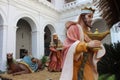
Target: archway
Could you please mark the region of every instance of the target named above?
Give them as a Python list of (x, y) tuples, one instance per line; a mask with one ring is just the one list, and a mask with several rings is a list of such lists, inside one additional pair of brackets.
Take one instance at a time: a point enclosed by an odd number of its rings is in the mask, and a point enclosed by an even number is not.
[(18, 28), (16, 32), (16, 58), (23, 58), (24, 56), (24, 54), (23, 54), (26, 49), (27, 51), (28, 49), (29, 55), (33, 55), (31, 54), (32, 52), (32, 44), (31, 31), (32, 31), (31, 28), (30, 24), (24, 19), (20, 19), (17, 24)]
[(49, 47), (51, 40), (51, 36), (54, 32), (55, 34), (55, 30), (52, 25), (49, 24), (45, 27), (44, 32), (45, 32), (44, 35), (44, 50), (45, 54), (43, 55), (48, 56), (49, 56), (50, 52)]

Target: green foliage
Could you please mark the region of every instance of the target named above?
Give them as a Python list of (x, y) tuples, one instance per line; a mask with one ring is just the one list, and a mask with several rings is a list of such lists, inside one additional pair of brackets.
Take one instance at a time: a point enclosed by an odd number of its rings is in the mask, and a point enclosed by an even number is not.
[[(120, 73), (120, 42), (112, 44), (104, 44), (105, 50), (106, 48), (106, 53), (98, 63), (98, 72), (100, 75), (107, 74), (114, 74), (117, 79), (115, 80), (119, 80), (120, 76), (119, 77)], [(108, 79), (113, 80), (111, 78)], [(105, 80), (107, 80), (106, 78)]]
[(104, 74), (100, 76), (98, 80), (116, 80), (115, 77), (115, 75), (105, 74)]
[(44, 66), (47, 61), (48, 61), (47, 56), (43, 56), (41, 60), (42, 62), (43, 65), (44, 63)]

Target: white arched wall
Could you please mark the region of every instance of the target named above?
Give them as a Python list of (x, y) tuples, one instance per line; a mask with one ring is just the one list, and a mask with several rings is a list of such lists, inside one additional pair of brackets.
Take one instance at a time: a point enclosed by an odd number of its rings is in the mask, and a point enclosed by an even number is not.
[[(40, 44), (39, 49), (40, 47), (40, 53), (39, 57), (42, 58), (42, 55), (43, 57), (45, 52), (44, 51), (45, 44), (44, 46), (44, 34), (45, 32), (44, 31), (45, 27), (49, 24), (53, 26), (49, 28), (51, 30), (51, 34), (52, 34), (56, 31), (54, 25), (55, 27), (55, 24), (49, 21), (45, 21), (47, 22), (43, 22), (44, 23), (39, 26), (41, 26), (40, 29), (40, 36), (39, 40)], [(44, 17), (43, 20), (44, 21)]]
[(45, 22), (43, 26), (44, 26), (43, 29), (43, 31), (48, 24), (49, 26), (49, 30), (50, 28), (51, 34), (52, 34), (56, 32), (55, 24), (52, 22), (48, 22), (50, 21), (46, 22)]
[(32, 32), (30, 24), (25, 20), (23, 18), (19, 20), (17, 24), (18, 27), (16, 31), (16, 59), (23, 58), (24, 55), (23, 52), (25, 49), (28, 50), (28, 54), (31, 55), (32, 55), (32, 40), (31, 36), (32, 38), (31, 33)]
[(0, 8), (0, 14), (3, 20), (3, 25), (6, 25), (7, 23), (7, 17), (6, 13), (1, 9), (3, 8)]
[(45, 25), (48, 26), (49, 30), (50, 28), (51, 34), (56, 33), (56, 31), (53, 25), (49, 24)]
[(6, 47), (7, 33), (7, 24), (6, 26), (7, 23), (6, 16), (3, 10), (1, 8), (0, 11), (0, 60), (1, 58), (0, 63), (0, 70), (5, 71), (6, 69)]
[[(16, 52), (15, 54), (16, 50), (16, 33), (17, 27), (17, 23), (20, 19), (24, 19), (25, 20), (30, 24), (32, 31), (31, 33), (32, 37), (32, 56), (37, 57), (38, 57), (39, 53), (39, 33), (40, 35), (38, 27), (39, 26), (38, 21), (38, 19), (34, 18), (35, 17), (29, 14), (23, 13), (25, 14), (21, 14), (14, 17), (16, 18), (12, 18), (14, 19), (11, 23), (12, 26), (14, 27), (14, 33), (13, 31), (14, 38), (13, 36), (14, 40), (14, 46), (11, 48), (13, 48), (12, 52), (13, 50), (13, 55), (15, 59), (16, 57)], [(9, 41), (8, 43), (8, 47), (10, 47)], [(12, 51), (10, 50), (9, 50), (7, 51)], [(14, 25), (15, 26), (13, 26), (13, 25)]]
[[(56, 31), (55, 30), (54, 27), (51, 24), (48, 24), (45, 26), (44, 32), (46, 33), (44, 35), (46, 34), (46, 39), (44, 38), (44, 55), (49, 56), (50, 53), (49, 46), (53, 36), (52, 36), (53, 33), (56, 33)], [(49, 29), (49, 32), (48, 31), (45, 31), (45, 29), (48, 30)], [(49, 28), (47, 29), (47, 28)], [(44, 37), (45, 37), (45, 36)]]
[(37, 31), (38, 29), (39, 23), (37, 22), (39, 22), (35, 17), (31, 15), (26, 13), (22, 13), (22, 14), (15, 16), (13, 24), (14, 25), (18, 24), (17, 23), (20, 19), (24, 19), (30, 24), (32, 31)]
[(53, 25), (49, 24), (47, 24), (44, 28), (44, 30), (47, 25), (51, 33), (51, 37), (52, 39), (52, 34), (56, 33), (55, 27)]

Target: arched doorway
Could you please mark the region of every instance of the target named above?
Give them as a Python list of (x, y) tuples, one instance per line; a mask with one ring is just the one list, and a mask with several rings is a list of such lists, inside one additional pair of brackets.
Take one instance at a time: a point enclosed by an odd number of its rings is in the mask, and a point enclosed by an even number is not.
[(31, 36), (31, 30), (32, 32), (30, 24), (25, 20), (24, 19), (20, 19), (17, 24), (18, 30), (17, 28), (16, 35), (16, 58), (23, 58), (24, 56), (24, 54), (23, 54), (25, 50), (28, 50), (29, 54), (29, 55), (33, 55), (31, 54), (32, 52), (32, 48), (31, 50), (32, 46), (32, 43), (31, 45), (32, 41)]
[(47, 25), (44, 30), (45, 34), (44, 32), (44, 50), (45, 54), (43, 55), (48, 56), (49, 56), (50, 52), (49, 47), (51, 40), (52, 37), (51, 36), (54, 32), (55, 34), (55, 30), (52, 25)]

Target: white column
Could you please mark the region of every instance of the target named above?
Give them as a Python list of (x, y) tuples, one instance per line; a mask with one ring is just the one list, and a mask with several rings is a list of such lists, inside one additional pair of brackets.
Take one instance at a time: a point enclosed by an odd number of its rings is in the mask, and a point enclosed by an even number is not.
[(16, 33), (17, 27), (15, 26), (9, 26), (7, 40), (7, 53), (13, 53), (13, 57), (15, 60), (16, 56)]
[(15, 60), (16, 58), (16, 53), (17, 55), (16, 50), (16, 32), (18, 28), (19, 27), (15, 26), (13, 28), (14, 40), (14, 46), (13, 53), (14, 53), (13, 56)]
[(7, 38), (7, 26), (5, 25), (0, 25), (0, 60), (1, 58), (0, 63), (0, 70), (5, 71), (6, 69), (6, 44), (7, 40), (6, 42)]
[(41, 48), (40, 47), (40, 39), (39, 41), (40, 38), (39, 33), (40, 35), (39, 31), (32, 31), (32, 56), (37, 58), (40, 59), (40, 49), (43, 49)]
[(44, 30), (41, 30), (40, 33), (39, 43), (40, 41), (39, 45), (40, 44), (39, 50), (40, 48), (40, 54), (39, 55), (41, 59), (43, 57), (45, 53), (44, 50), (44, 45), (45, 47), (44, 42), (44, 34), (45, 34)]

